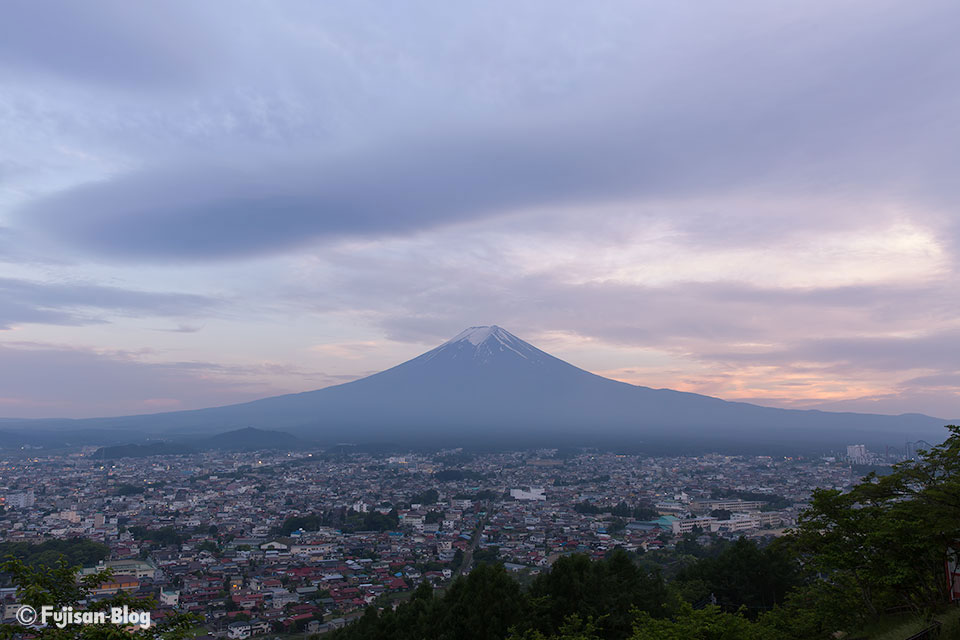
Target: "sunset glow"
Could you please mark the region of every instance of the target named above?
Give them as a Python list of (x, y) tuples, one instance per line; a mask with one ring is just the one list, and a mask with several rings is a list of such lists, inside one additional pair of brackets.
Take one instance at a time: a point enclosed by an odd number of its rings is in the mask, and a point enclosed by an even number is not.
[(960, 84), (950, 81), (960, 57), (957, 3), (835, 2), (706, 4), (533, 4), (522, 12), (510, 2), (402, 11), (361, 4), (239, 4), (230, 11), (200, 3), (161, 3), (93, 12), (64, 3), (62, 19), (78, 36), (37, 41), (13, 36), (45, 25), (43, 11), (24, 3), (4, 17), (0, 60), (0, 417), (82, 417), (199, 408), (330, 386), (386, 369), (441, 343), (467, 326), (495, 323), (581, 368), (626, 382), (782, 407), (960, 416), (959, 120)]

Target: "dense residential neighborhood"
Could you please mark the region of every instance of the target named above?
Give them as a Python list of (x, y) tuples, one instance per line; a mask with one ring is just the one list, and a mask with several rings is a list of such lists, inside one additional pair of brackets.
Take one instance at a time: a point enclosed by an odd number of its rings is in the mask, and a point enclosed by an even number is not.
[[(333, 450), (226, 452), (104, 459), (92, 450), (42, 458), (11, 456), (0, 463), (0, 489), (4, 510), (0, 524), (0, 543), (8, 550), (60, 540), (93, 541), (100, 557), (85, 563), (84, 574), (110, 568), (113, 577), (94, 591), (92, 598), (123, 592), (157, 601), (156, 620), (174, 611), (195, 613), (203, 623), (197, 632), (238, 639), (275, 632), (322, 633), (343, 625), (369, 605), (391, 606), (425, 581), (440, 588), (477, 563), (499, 562), (519, 576), (543, 573), (561, 556), (579, 552), (599, 559), (617, 548), (643, 555), (670, 548), (684, 536), (774, 537), (791, 525), (814, 487), (848, 488), (859, 476), (848, 463), (827, 458), (805, 459), (718, 455), (662, 457), (551, 449), (477, 454), (457, 449), (432, 452), (376, 453), (343, 446)], [(16, 590), (8, 585), (0, 590), (3, 619), (12, 619), (18, 608)]]

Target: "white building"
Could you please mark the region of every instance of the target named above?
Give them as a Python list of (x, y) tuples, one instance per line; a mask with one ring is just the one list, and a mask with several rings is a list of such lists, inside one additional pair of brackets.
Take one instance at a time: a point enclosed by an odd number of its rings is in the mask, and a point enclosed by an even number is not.
[(0, 608), (0, 612), (2, 612), (2, 616), (0, 616), (0, 619), (5, 620), (14, 620), (19, 609), (25, 605), (21, 603), (14, 603), (3, 606), (4, 607)]
[(720, 529), (731, 532), (744, 531), (758, 528), (760, 525), (760, 520), (749, 514), (733, 514), (729, 520), (719, 522)]
[(239, 621), (230, 624), (227, 628), (227, 637), (233, 640), (244, 640), (251, 637), (252, 629), (250, 623), (245, 621)]
[(115, 560), (100, 561), (96, 566), (83, 568), (81, 574), (87, 575), (107, 569), (111, 569), (115, 578), (119, 576), (126, 576), (133, 577), (139, 580), (145, 578), (155, 579), (160, 576), (160, 572), (158, 568), (151, 560), (125, 559)]
[(847, 445), (847, 457), (849, 461), (858, 464), (865, 464), (868, 460), (868, 453), (864, 444)]
[(26, 491), (7, 494), (5, 500), (5, 506), (9, 508), (23, 509), (35, 506), (35, 496), (34, 491), (31, 489)]
[(271, 590), (271, 597), (274, 608), (282, 608), (287, 604), (299, 602), (300, 599), (298, 595), (282, 588), (275, 588)]
[(713, 499), (711, 500), (701, 500), (695, 501), (692, 505), (692, 509), (696, 512), (708, 512), (719, 509), (737, 512), (746, 512), (759, 511), (766, 503), (762, 501), (749, 501), (738, 499)]
[(510, 491), (511, 497), (517, 500), (540, 501), (546, 501), (545, 488), (523, 487), (522, 488), (512, 489)]
[(696, 526), (705, 531), (709, 531), (716, 532), (719, 522), (716, 517), (708, 516), (702, 516), (678, 520), (673, 520), (671, 524), (673, 534), (683, 534), (691, 532)]

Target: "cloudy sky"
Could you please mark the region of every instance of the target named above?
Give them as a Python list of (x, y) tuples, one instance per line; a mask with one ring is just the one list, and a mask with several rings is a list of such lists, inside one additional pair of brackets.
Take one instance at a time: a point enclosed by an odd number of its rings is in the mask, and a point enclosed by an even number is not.
[(345, 382), (408, 359), (472, 325), (495, 323), (582, 368), (625, 381), (775, 405), (960, 417), (960, 43), (960, 5), (954, 0), (563, 2), (165, 2), (11, 0), (0, 23), (0, 417), (92, 416), (210, 406)]

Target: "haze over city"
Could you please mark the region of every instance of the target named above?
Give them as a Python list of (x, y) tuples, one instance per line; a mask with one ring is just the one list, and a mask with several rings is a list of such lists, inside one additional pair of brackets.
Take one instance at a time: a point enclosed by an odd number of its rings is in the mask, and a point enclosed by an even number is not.
[(0, 417), (90, 417), (200, 408), (325, 387), (366, 376), (418, 355), (470, 326), (497, 324), (576, 366), (616, 380), (780, 407), (960, 416), (958, 225), (959, 6), (954, 2), (618, 3), (491, 2), (474, 5), (343, 3), (152, 3), (9, 3), (0, 31)]

